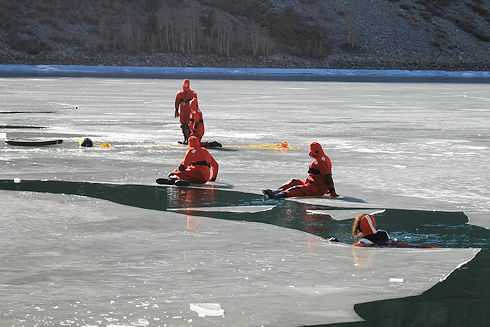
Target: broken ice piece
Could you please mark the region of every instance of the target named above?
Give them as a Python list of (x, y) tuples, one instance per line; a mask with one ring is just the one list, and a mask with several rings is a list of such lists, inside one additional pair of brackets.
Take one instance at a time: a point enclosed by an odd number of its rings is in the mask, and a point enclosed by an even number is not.
[(392, 282), (399, 283), (403, 283), (404, 279), (402, 278), (389, 278), (389, 281)]
[(224, 316), (224, 311), (221, 307), (219, 303), (191, 303), (190, 306), (190, 310), (195, 311), (198, 315), (199, 317), (214, 316)]

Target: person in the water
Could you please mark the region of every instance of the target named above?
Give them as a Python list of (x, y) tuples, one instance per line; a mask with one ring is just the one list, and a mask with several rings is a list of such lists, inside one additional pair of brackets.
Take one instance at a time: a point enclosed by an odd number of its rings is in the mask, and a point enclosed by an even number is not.
[(352, 228), (352, 235), (357, 238), (359, 238), (358, 242), (353, 245), (360, 246), (376, 246), (374, 245), (389, 246), (392, 242), (390, 237), (386, 231), (381, 229), (377, 230), (375, 221), (373, 215), (365, 213), (360, 213), (355, 219)]
[(302, 196), (321, 196), (329, 192), (330, 197), (339, 197), (336, 193), (332, 176), (332, 164), (330, 159), (324, 152), (321, 145), (316, 142), (310, 143), (309, 156), (316, 159), (309, 164), (308, 176), (306, 180), (292, 179), (285, 184), (279, 187), (279, 189), (275, 190), (266, 189), (262, 191), (264, 195), (270, 198), (299, 197)]

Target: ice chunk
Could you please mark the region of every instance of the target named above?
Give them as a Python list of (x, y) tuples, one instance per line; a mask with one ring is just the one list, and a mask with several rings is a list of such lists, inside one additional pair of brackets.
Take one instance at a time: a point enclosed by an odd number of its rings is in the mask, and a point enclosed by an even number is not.
[(372, 212), (371, 213), (372, 208), (363, 208), (359, 209), (333, 209), (329, 210), (313, 209), (308, 209), (305, 211), (309, 214), (318, 214), (327, 215), (331, 216), (334, 220), (338, 220), (338, 221), (342, 220), (353, 219), (360, 213), (369, 213), (373, 215), (385, 212), (387, 210), (382, 209)]
[(273, 205), (250, 205), (246, 206), (235, 206), (213, 207), (199, 207), (177, 208), (171, 208), (166, 210), (173, 211), (200, 211), (209, 212), (207, 211), (214, 212), (228, 212), (249, 213), (253, 213), (271, 210), (276, 206)]
[(214, 316), (224, 316), (224, 311), (221, 307), (219, 303), (191, 303), (190, 306), (190, 310), (195, 311), (198, 315), (199, 317)]

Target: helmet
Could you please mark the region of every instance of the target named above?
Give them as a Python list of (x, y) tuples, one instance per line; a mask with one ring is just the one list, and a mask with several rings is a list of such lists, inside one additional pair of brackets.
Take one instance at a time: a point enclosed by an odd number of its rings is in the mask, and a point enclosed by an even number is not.
[(93, 141), (91, 139), (87, 137), (88, 138), (84, 138), (80, 145), (80, 146), (85, 147), (92, 147), (93, 145)]

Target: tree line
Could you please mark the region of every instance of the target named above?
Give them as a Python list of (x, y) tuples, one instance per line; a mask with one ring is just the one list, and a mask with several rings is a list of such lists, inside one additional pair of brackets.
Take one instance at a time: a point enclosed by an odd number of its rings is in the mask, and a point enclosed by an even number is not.
[[(219, 9), (209, 8), (204, 9), (196, 3), (177, 3), (171, 4), (162, 0), (131, 1), (127, 0), (124, 6), (117, 6), (123, 10), (122, 15), (118, 17), (104, 16), (100, 18), (97, 26), (92, 36), (91, 44), (96, 50), (111, 51), (121, 51), (129, 53), (136, 53), (175, 52), (185, 54), (216, 54), (221, 56), (240, 55), (264, 55), (271, 54), (275, 47), (274, 43), (266, 27), (247, 19), (234, 17)], [(134, 16), (135, 3), (142, 4), (141, 15)], [(146, 18), (142, 21), (140, 17)]]
[(329, 35), (325, 28), (305, 24), (291, 6), (280, 9), (275, 8), (269, 0), (239, 0), (235, 1), (221, 0), (56, 0), (36, 2), (29, 0), (18, 0), (14, 2), (0, 0), (5, 10), (0, 13), (0, 28), (7, 32), (9, 36), (8, 44), (14, 49), (36, 55), (41, 52), (46, 51), (65, 49), (69, 47), (92, 52), (114, 52), (130, 54), (161, 53), (180, 53), (188, 55), (210, 55), (229, 56), (236, 55), (257, 56), (283, 53), (307, 57), (322, 57), (329, 53), (331, 49)]

